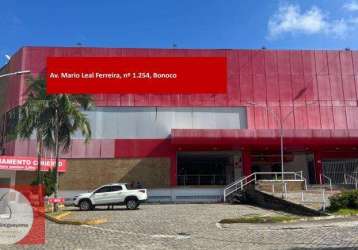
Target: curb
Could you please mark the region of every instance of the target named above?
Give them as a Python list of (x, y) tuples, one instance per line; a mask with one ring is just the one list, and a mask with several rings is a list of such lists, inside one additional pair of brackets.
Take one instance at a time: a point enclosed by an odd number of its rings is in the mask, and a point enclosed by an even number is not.
[[(329, 216), (311, 217), (307, 217), (289, 220), (285, 221), (271, 223), (274, 224), (278, 223), (276, 224), (282, 223), (287, 224), (299, 222), (303, 222), (318, 221), (330, 220), (334, 219), (358, 217), (358, 215), (327, 215)], [(247, 222), (247, 224), (265, 224), (266, 222), (257, 223)], [(217, 222), (217, 224), (240, 224), (238, 223), (225, 223)], [(268, 222), (267, 224), (269, 224)]]
[(71, 214), (71, 212), (69, 211), (65, 212), (64, 212), (56, 216), (52, 216), (55, 218), (59, 220), (60, 220), (65, 217)]
[(358, 217), (358, 215), (335, 215), (329, 214), (326, 216), (314, 217), (302, 218), (298, 220), (307, 221), (314, 221), (327, 220), (343, 218), (347, 218)]
[(70, 212), (66, 212), (57, 216), (53, 216), (46, 214), (45, 213), (45, 218), (55, 223), (65, 225), (96, 225), (103, 224), (107, 222), (107, 219), (97, 219), (81, 221), (73, 220), (63, 220), (65, 219), (62, 219), (72, 213)]

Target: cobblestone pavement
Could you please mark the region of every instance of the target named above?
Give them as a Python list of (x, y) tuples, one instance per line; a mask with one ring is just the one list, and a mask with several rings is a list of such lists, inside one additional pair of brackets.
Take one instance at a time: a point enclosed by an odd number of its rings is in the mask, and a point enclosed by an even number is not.
[[(322, 221), (272, 224), (241, 224), (221, 225), (217, 223), (220, 219), (252, 214), (274, 214), (274, 212), (250, 206), (221, 204), (184, 204), (180, 205), (142, 205), (139, 210), (129, 211), (123, 209), (109, 210), (98, 210), (87, 212), (73, 211), (71, 219), (107, 218), (109, 222), (105, 224), (93, 226), (82, 226), (60, 225), (50, 222), (46, 223), (46, 245), (25, 247), (31, 249), (145, 249), (296, 249), (313, 248), (317, 249), (334, 248), (358, 249), (358, 217), (349, 220), (339, 219)], [(12, 246), (7, 249), (16, 249), (21, 247)]]

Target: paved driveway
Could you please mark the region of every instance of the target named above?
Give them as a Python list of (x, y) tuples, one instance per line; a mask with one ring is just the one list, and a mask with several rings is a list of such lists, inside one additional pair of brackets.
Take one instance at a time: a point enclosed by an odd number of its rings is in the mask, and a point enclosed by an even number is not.
[(142, 205), (139, 210), (129, 211), (121, 209), (113, 210), (98, 210), (87, 212), (74, 211), (71, 216), (73, 219), (106, 218), (110, 221), (105, 224), (93, 226), (81, 226), (59, 225), (47, 221), (46, 244), (42, 247), (48, 249), (161, 249), (298, 249), (305, 248), (350, 247), (358, 250), (358, 219), (305, 222), (286, 224), (244, 224), (222, 225), (216, 224), (220, 219), (229, 218), (250, 214), (274, 214), (274, 212), (257, 208), (251, 206), (219, 204), (206, 204), (202, 205), (196, 204), (180, 205)]

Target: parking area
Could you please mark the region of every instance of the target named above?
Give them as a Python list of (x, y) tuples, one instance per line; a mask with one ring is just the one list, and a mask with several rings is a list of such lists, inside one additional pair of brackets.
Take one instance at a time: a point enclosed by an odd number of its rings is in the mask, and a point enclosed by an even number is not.
[(270, 224), (237, 224), (223, 225), (216, 223), (222, 219), (254, 214), (261, 215), (272, 215), (276, 212), (245, 205), (211, 204), (171, 204), (169, 205), (142, 205), (139, 210), (129, 211), (119, 207), (114, 210), (98, 209), (94, 211), (84, 212), (74, 209), (70, 215), (71, 219), (81, 219), (106, 218), (108, 222), (100, 225), (84, 226), (61, 225), (50, 222), (46, 223), (46, 245), (34, 247), (29, 248), (64, 249), (294, 249), (313, 248), (342, 247), (358, 249), (358, 218), (346, 220), (340, 219), (324, 221)]

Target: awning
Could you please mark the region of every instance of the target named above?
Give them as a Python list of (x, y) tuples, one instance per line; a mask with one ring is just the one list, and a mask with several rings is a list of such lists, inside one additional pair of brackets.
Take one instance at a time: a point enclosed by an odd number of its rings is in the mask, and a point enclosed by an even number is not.
[[(172, 129), (171, 134), (171, 143), (176, 146), (195, 145), (224, 145), (247, 146), (253, 146), (280, 145), (280, 129), (214, 129)], [(344, 130), (322, 129), (284, 129), (284, 142), (285, 146), (336, 146), (352, 146), (357, 147), (358, 143), (358, 130)]]
[[(24, 171), (36, 171), (38, 166), (38, 161), (36, 157), (30, 157), (10, 156), (0, 156), (0, 170)], [(51, 158), (52, 159), (46, 158), (42, 158), (41, 161), (41, 171), (47, 171), (55, 167), (55, 159)], [(67, 161), (62, 159), (59, 160), (59, 164), (58, 171), (61, 172), (66, 172), (67, 166)]]

